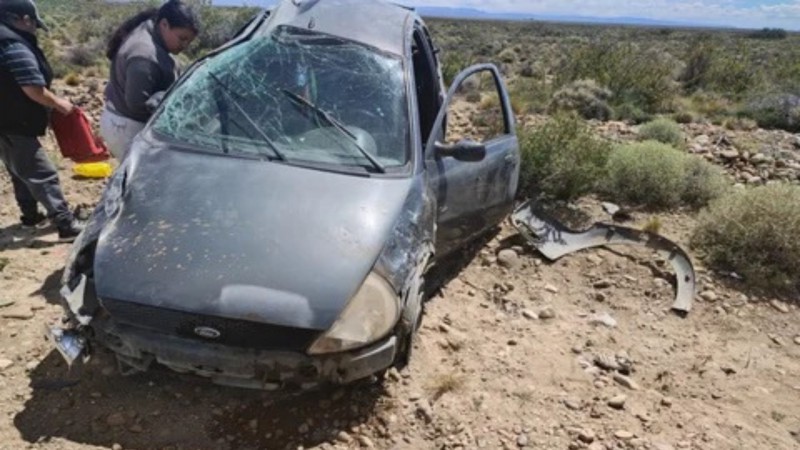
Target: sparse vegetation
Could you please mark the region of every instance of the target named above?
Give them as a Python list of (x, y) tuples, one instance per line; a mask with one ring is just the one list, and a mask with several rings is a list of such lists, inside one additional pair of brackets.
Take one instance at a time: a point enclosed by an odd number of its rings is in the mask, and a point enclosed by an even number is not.
[(659, 209), (675, 207), (683, 205), (694, 207), (704, 206), (710, 200), (720, 195), (727, 184), (720, 170), (701, 158), (686, 154), (666, 144), (655, 141), (647, 141), (639, 143), (626, 144), (616, 147), (609, 157), (607, 169), (608, 175), (603, 187), (607, 195), (617, 201)]
[(570, 201), (593, 190), (602, 176), (611, 147), (609, 143), (595, 136), (578, 117), (568, 114), (558, 114), (539, 129), (524, 131), (520, 137), (520, 143), (522, 158), (520, 195), (532, 197), (540, 197)]
[(567, 85), (558, 90), (554, 95), (550, 107), (551, 111), (577, 111), (580, 115), (586, 119), (596, 119), (605, 121), (611, 118), (612, 114), (611, 108), (607, 103), (612, 94), (609, 90), (600, 86), (594, 80), (578, 80)]
[(753, 287), (787, 293), (795, 293), (800, 281), (800, 240), (796, 239), (800, 232), (800, 187), (784, 184), (775, 184), (739, 191), (723, 197), (712, 203), (708, 209), (702, 213), (692, 239), (693, 246), (703, 251), (708, 262), (717, 269), (736, 272), (744, 278), (744, 282)]
[(674, 147), (680, 147), (684, 145), (685, 137), (683, 132), (678, 124), (674, 121), (664, 118), (660, 118), (640, 126), (639, 135), (641, 140), (653, 140), (670, 145)]

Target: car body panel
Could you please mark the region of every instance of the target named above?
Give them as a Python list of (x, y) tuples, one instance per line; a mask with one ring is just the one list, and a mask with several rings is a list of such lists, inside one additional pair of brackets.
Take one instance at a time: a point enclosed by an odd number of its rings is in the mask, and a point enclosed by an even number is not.
[(95, 260), (96, 286), (98, 297), (124, 300), (176, 310), (297, 327), (328, 329), (365, 277), (384, 248), (385, 237), (392, 232), (411, 185), (411, 179), (375, 178), (345, 175), (275, 163), (183, 151), (149, 140), (140, 142), (132, 154), (123, 206), (115, 220), (107, 225), (98, 244)]

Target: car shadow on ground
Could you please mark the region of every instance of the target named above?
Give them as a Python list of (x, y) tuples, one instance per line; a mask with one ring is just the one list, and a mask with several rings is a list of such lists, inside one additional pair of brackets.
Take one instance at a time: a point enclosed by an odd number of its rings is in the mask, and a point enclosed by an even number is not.
[(37, 249), (44, 249), (56, 246), (61, 244), (55, 237), (51, 236), (56, 233), (55, 227), (51, 226), (27, 229), (18, 224), (15, 224), (4, 228), (0, 228), (0, 251), (12, 251), (26, 248)]
[(42, 296), (47, 302), (53, 305), (62, 305), (60, 296), (61, 280), (63, 273), (63, 269), (58, 269), (46, 277), (39, 289), (30, 293), (30, 297)]
[(375, 409), (380, 407), (384, 392), (381, 384), (364, 382), (345, 387), (321, 389), (305, 393), (271, 392), (217, 386), (200, 377), (177, 374), (161, 367), (136, 376), (123, 377), (116, 371), (113, 355), (99, 350), (87, 364), (78, 363), (69, 370), (59, 354), (53, 350), (29, 373), (31, 393), (23, 408), (14, 418), (14, 424), (26, 442), (39, 443), (57, 440), (106, 447), (118, 444), (123, 448), (156, 449), (288, 449), (305, 448), (336, 440), (342, 431), (349, 433), (372, 417)]

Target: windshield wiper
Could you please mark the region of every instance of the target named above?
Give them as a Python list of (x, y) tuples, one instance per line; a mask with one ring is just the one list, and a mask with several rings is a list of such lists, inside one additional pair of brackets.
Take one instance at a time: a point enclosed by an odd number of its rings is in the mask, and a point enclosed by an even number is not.
[(358, 143), (357, 137), (340, 122), (329, 113), (303, 97), (287, 89), (281, 89), (282, 92), (297, 104), (303, 105), (311, 110), (320, 118), (343, 134), (350, 138), (352, 142), (360, 152), (372, 165), (379, 173), (386, 173), (386, 170), (380, 162)]
[(230, 88), (212, 72), (209, 70), (208, 74), (222, 89), (225, 94), (231, 99), (233, 104), (244, 117), (250, 125), (260, 136), (271, 149), (275, 155), (276, 158), (282, 161), (286, 161), (286, 157), (269, 138), (266, 134), (247, 113), (236, 100), (234, 96), (230, 91)]

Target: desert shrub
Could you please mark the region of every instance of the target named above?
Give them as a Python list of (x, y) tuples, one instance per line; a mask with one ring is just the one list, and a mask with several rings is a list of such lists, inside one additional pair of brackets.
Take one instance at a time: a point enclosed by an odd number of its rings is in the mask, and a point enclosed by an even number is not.
[(563, 60), (555, 82), (560, 87), (577, 80), (592, 79), (613, 92), (612, 105), (629, 103), (647, 112), (657, 112), (669, 107), (674, 98), (675, 90), (671, 77), (673, 68), (672, 64), (664, 54), (654, 49), (631, 42), (618, 42), (610, 40), (601, 42), (592, 42), (575, 46)]
[(664, 118), (659, 118), (641, 126), (639, 133), (640, 140), (652, 140), (671, 145), (674, 147), (679, 147), (683, 145), (685, 139), (684, 134), (679, 125), (674, 121)]
[(655, 141), (619, 145), (615, 148), (609, 157), (607, 168), (607, 177), (603, 185), (606, 194), (617, 201), (654, 208), (669, 208), (684, 205), (695, 207), (703, 206), (710, 200), (718, 196), (727, 184), (721, 172), (702, 158), (686, 154), (666, 144)]
[(722, 170), (717, 166), (696, 155), (684, 155), (683, 169), (684, 173), (682, 177), (683, 182), (683, 186), (681, 190), (682, 202), (686, 205), (695, 208), (703, 207), (729, 190), (730, 184)]
[(529, 78), (515, 80), (509, 87), (509, 94), (513, 101), (517, 101), (524, 106), (524, 110), (536, 113), (542, 113), (547, 111), (551, 100), (552, 92), (552, 85), (540, 80)]
[(460, 72), (472, 64), (471, 58), (464, 54), (457, 52), (449, 52), (443, 55), (441, 64), (442, 70), (442, 75), (446, 86), (449, 86)]
[(81, 79), (80, 75), (75, 72), (70, 72), (64, 77), (64, 81), (68, 86), (72, 86), (73, 87), (77, 86), (81, 83)]
[(696, 120), (694, 116), (691, 112), (685, 111), (675, 112), (672, 117), (675, 122), (681, 124), (688, 124), (692, 123)]
[(613, 108), (613, 116), (615, 120), (623, 121), (635, 124), (640, 124), (652, 120), (652, 115), (644, 111), (637, 106), (630, 103), (624, 103)]
[(68, 49), (65, 54), (65, 57), (68, 63), (80, 67), (89, 67), (93, 66), (102, 54), (97, 45), (79, 44)]
[(607, 102), (611, 96), (611, 92), (607, 89), (600, 86), (593, 80), (578, 80), (564, 86), (554, 94), (550, 107), (551, 111), (561, 111), (566, 110), (578, 112), (583, 118), (588, 119), (609, 120), (612, 115), (612, 111)]
[(747, 37), (752, 39), (773, 40), (779, 40), (784, 39), (788, 37), (788, 33), (786, 30), (778, 28), (764, 28), (760, 30), (753, 31), (747, 34)]
[(692, 91), (703, 89), (734, 96), (739, 96), (752, 90), (764, 82), (763, 64), (759, 63), (756, 55), (750, 47), (740, 43), (732, 48), (725, 48), (719, 43), (709, 40), (701, 40), (690, 46), (691, 50), (687, 57), (687, 61), (683, 71), (679, 77), (679, 81), (683, 82), (686, 89)]
[(705, 258), (710, 265), (721, 270), (733, 271), (742, 276), (747, 284), (753, 287), (776, 291), (795, 292), (800, 281), (800, 239), (796, 239), (800, 232), (800, 187), (786, 184), (773, 184), (735, 192), (725, 196), (712, 203), (708, 209), (701, 214), (692, 237), (692, 246), (705, 252)]
[(477, 91), (472, 91), (468, 93), (467, 93), (465, 97), (465, 100), (470, 103), (480, 103), (482, 99), (481, 93)]
[(703, 117), (708, 118), (713, 118), (729, 115), (735, 113), (735, 107), (733, 103), (722, 95), (717, 93), (698, 91), (689, 98), (691, 108)]
[(749, 102), (742, 112), (743, 115), (756, 121), (758, 125), (764, 128), (773, 128), (786, 130), (792, 132), (796, 132), (800, 131), (800, 96), (789, 94), (774, 94), (755, 99)]
[(513, 63), (517, 60), (517, 56), (513, 49), (508, 48), (500, 52), (498, 56), (499, 60), (505, 63)]
[(520, 180), (520, 195), (526, 196), (570, 201), (593, 190), (603, 175), (605, 165), (611, 148), (609, 143), (593, 134), (586, 124), (576, 116), (562, 113), (550, 118), (541, 128), (524, 130), (520, 134), (520, 145), (522, 156)]
[(724, 127), (729, 130), (734, 131), (755, 131), (758, 127), (758, 123), (751, 119), (744, 117), (732, 117), (726, 119), (723, 123)]

